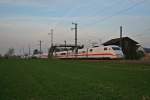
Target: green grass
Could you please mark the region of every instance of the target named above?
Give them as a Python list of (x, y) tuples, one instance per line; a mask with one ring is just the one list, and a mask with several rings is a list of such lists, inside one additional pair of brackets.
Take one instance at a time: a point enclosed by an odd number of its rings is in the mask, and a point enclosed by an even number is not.
[(48, 60), (10, 60), (0, 59), (0, 100), (143, 100), (144, 97), (150, 97), (150, 65), (131, 64), (127, 64), (111, 62), (90, 62), (70, 61)]

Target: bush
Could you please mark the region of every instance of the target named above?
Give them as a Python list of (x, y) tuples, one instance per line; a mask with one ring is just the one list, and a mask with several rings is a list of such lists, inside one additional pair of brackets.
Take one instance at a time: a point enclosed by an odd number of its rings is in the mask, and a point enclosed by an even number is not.
[(143, 51), (137, 51), (137, 57), (135, 58), (139, 59), (143, 58), (145, 55)]
[(0, 58), (1, 60), (2, 56), (0, 53)]

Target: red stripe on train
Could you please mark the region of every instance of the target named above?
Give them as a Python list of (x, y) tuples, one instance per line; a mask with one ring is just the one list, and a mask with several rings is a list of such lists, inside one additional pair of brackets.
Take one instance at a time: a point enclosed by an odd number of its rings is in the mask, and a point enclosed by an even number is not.
[[(116, 56), (116, 55), (109, 53), (97, 53), (93, 54), (77, 54), (76, 56)], [(66, 55), (60, 55), (58, 56), (57, 54), (57, 57), (68, 56)], [(70, 56), (74, 56), (76, 55), (67, 55)]]
[(100, 55), (103, 56), (101, 55), (105, 56), (107, 55), (108, 56), (116, 56), (114, 54), (108, 53), (96, 53), (94, 54), (77, 54), (77, 56), (96, 56)]

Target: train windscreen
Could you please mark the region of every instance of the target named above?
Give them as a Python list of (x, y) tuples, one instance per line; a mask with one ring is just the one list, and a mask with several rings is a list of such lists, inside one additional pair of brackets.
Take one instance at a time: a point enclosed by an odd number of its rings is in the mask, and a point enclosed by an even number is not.
[(120, 48), (116, 47), (112, 47), (113, 50), (120, 50)]

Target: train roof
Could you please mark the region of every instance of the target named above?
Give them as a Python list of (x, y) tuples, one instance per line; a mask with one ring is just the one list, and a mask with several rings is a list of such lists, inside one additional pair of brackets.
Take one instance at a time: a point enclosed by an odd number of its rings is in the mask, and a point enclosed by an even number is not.
[(120, 47), (116, 45), (106, 45), (108, 46), (103, 46), (106, 47)]
[(93, 49), (96, 48), (94, 49), (98, 48), (111, 47), (117, 47), (121, 48), (119, 46), (115, 45), (110, 45), (106, 46), (102, 45), (100, 46), (92, 47), (79, 49), (80, 50), (92, 49), (93, 47)]

